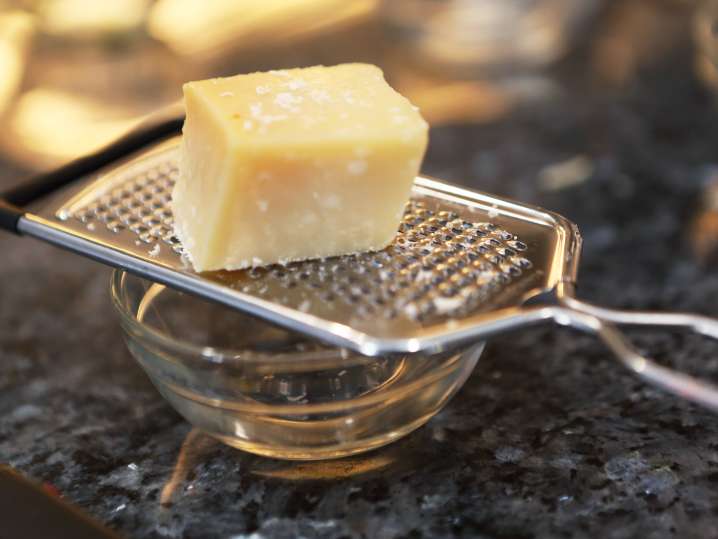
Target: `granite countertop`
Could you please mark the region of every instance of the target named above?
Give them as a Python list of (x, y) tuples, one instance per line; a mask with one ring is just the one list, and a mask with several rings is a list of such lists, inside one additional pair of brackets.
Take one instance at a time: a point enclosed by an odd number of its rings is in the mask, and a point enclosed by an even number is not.
[[(706, 537), (718, 535), (718, 416), (642, 384), (619, 366), (595, 338), (547, 326), (492, 340), (471, 378), (443, 412), (409, 437), (368, 455), (322, 463), (291, 463), (260, 458), (225, 447), (195, 431), (164, 402), (126, 350), (107, 295), (109, 269), (32, 240), (1, 235), (0, 244), (0, 459), (31, 477), (54, 485), (64, 496), (128, 538), (179, 537), (241, 539), (305, 537), (387, 538), (454, 537), (520, 538), (575, 537)], [(436, 128), (425, 167), (429, 173), (543, 206), (562, 213), (580, 225), (586, 242), (580, 272), (580, 295), (589, 301), (620, 308), (682, 309), (718, 316), (718, 275), (712, 266), (695, 259), (689, 225), (699, 206), (700, 194), (718, 164), (718, 108), (692, 79), (687, 61), (670, 77), (647, 77), (630, 92), (613, 97), (568, 87), (557, 99), (521, 110), (495, 125)], [(718, 346), (690, 336), (661, 333), (634, 335), (639, 346), (664, 364), (718, 377)]]

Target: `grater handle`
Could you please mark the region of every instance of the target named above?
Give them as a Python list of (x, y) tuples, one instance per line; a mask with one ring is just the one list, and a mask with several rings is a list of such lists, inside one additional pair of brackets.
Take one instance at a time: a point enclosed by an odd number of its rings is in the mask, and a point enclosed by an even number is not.
[(553, 319), (559, 324), (572, 327), (598, 335), (621, 363), (644, 381), (675, 395), (686, 399), (718, 412), (718, 385), (660, 365), (639, 353), (617, 326), (666, 327), (691, 330), (695, 333), (718, 340), (718, 320), (699, 315), (684, 313), (632, 312), (609, 309), (588, 304), (571, 297), (563, 296), (560, 300), (563, 306), (555, 308)]
[(116, 141), (92, 154), (77, 159), (59, 168), (32, 178), (7, 191), (0, 193), (0, 228), (18, 233), (17, 225), (24, 212), (23, 207), (83, 177), (150, 144), (166, 137), (180, 132), (184, 119), (183, 115), (173, 114), (169, 117), (159, 112), (143, 122), (137, 127)]

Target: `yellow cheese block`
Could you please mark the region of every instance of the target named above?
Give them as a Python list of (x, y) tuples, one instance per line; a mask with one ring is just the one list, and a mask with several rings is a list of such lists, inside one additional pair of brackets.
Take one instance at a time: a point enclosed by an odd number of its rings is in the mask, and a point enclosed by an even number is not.
[(173, 193), (172, 205), (176, 232), (196, 271), (235, 269), (382, 249), (394, 238), (427, 144), (428, 126), (414, 106), (386, 83), (379, 68), (365, 64), (345, 64), (331, 67), (320, 66), (243, 75), (192, 82), (183, 85), (186, 115), (180, 152), (180, 174)]

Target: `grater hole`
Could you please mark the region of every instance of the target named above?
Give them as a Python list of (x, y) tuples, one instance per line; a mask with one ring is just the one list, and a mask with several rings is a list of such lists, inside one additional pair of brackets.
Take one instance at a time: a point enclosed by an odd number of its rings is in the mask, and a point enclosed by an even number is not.
[(159, 226), (153, 226), (150, 231), (154, 237), (161, 240), (162, 239), (169, 234), (173, 232), (167, 227), (163, 226)]
[(512, 240), (507, 243), (509, 246), (517, 251), (521, 252), (526, 250), (527, 249), (527, 245), (521, 241), (517, 240)]
[(524, 269), (530, 269), (532, 266), (532, 262), (526, 258), (520, 257), (515, 259), (514, 258), (514, 262), (519, 268)]
[[(498, 291), (502, 285), (520, 277), (531, 265), (530, 260), (522, 255), (529, 248), (514, 235), (494, 224), (463, 219), (457, 212), (446, 210), (434, 211), (420, 200), (408, 203), (396, 237), (388, 248), (379, 252), (246, 270), (238, 287), (250, 294), (261, 295), (271, 294), (273, 283), (285, 291), (280, 300), (288, 305), (299, 305), (310, 299), (312, 305), (322, 303), (326, 309), (349, 309), (353, 316), (392, 319), (400, 317), (427, 324), (433, 317), (469, 314)], [(177, 168), (164, 164), (120, 186), (74, 214), (78, 221), (100, 219), (108, 229), (114, 232), (127, 228), (137, 235), (136, 241), (144, 245), (162, 241), (180, 256), (183, 250), (173, 231), (173, 217), (169, 205), (174, 179), (178, 176)]]
[(155, 217), (151, 215), (146, 215), (142, 220), (145, 225), (151, 228), (160, 226), (162, 224), (161, 220), (160, 220)]
[(452, 285), (460, 289), (465, 287), (471, 284), (472, 280), (470, 275), (466, 275), (461, 273), (457, 273), (450, 278), (450, 281)]
[(522, 273), (521, 269), (516, 266), (512, 264), (508, 264), (501, 266), (502, 270), (506, 272), (508, 274), (513, 277), (517, 277), (521, 275)]
[(458, 256), (453, 256), (448, 258), (444, 263), (452, 269), (452, 271), (456, 271), (461, 269), (465, 266), (466, 262), (462, 258)]

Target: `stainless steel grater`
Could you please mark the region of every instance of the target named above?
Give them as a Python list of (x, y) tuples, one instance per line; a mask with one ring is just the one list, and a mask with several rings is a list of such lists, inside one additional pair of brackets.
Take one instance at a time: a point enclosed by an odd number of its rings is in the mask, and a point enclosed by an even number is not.
[(622, 312), (591, 306), (575, 298), (574, 291), (581, 240), (576, 225), (551, 212), (419, 176), (394, 243), (383, 251), (230, 272), (195, 273), (182, 255), (182, 247), (174, 236), (169, 202), (177, 171), (179, 117), (144, 127), (102, 151), (0, 196), (0, 225), (24, 235), (33, 236), (100, 261), (229, 306), (306, 335), (368, 355), (439, 350), (528, 326), (551, 321), (598, 335), (622, 363), (646, 381), (718, 411), (718, 387), (660, 366), (639, 354), (615, 327), (618, 325), (686, 328), (718, 339), (718, 321), (703, 316), (675, 313)]

